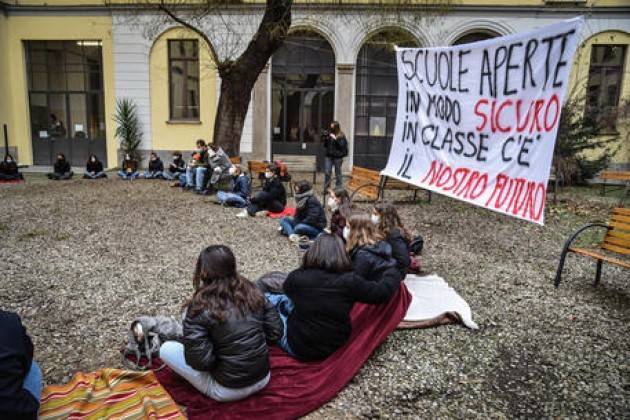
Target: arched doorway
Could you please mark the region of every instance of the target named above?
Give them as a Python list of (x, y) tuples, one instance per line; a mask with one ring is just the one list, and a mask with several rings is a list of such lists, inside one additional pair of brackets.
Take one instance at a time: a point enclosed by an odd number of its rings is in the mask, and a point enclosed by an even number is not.
[(479, 31), (475, 32), (468, 33), (458, 38), (452, 45), (461, 45), (485, 40), (494, 38), (500, 35), (494, 32), (486, 31)]
[(417, 47), (418, 43), (411, 34), (399, 29), (392, 29), (378, 32), (367, 40), (360, 50), (357, 58), (356, 75), (354, 146), (353, 163), (358, 166), (374, 169), (382, 169), (386, 165), (392, 141), (396, 119), (398, 90), (397, 69), (394, 46), (409, 47)]
[(327, 40), (313, 31), (297, 31), (290, 34), (272, 58), (272, 91), (271, 122), (272, 154), (311, 155), (317, 156), (318, 169), (323, 165), (323, 149), (321, 143), (321, 131), (327, 128), (334, 116), (335, 64), (335, 54)]

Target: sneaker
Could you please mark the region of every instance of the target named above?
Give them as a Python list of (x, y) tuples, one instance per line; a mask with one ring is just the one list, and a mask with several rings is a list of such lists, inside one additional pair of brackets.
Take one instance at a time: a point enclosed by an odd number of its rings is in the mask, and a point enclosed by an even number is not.
[(258, 212), (254, 215), (257, 217), (266, 217), (268, 213), (268, 211), (264, 210)]
[(180, 185), (180, 183), (179, 182), (175, 182), (171, 184), (170, 187), (172, 188), (179, 187)]
[(297, 234), (294, 233), (294, 234), (289, 235), (289, 240), (296, 243), (300, 242), (301, 238), (301, 236)]
[(249, 215), (247, 211), (248, 210), (243, 210), (235, 215), (237, 216), (235, 217), (243, 218), (247, 218)]
[(283, 228), (282, 226), (278, 226), (277, 230), (279, 233), (283, 233)]

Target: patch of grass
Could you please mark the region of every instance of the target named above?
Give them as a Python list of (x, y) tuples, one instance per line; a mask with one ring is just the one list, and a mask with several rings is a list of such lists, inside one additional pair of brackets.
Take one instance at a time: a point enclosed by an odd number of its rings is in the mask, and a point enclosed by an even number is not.
[(8, 230), (8, 225), (4, 223), (0, 223), (0, 231), (4, 231)]
[(27, 240), (42, 236), (45, 236), (47, 233), (47, 231), (43, 229), (34, 229), (32, 230), (19, 236), (18, 239), (21, 240)]
[(69, 239), (70, 239), (70, 235), (67, 233), (60, 233), (62, 234), (58, 234), (54, 239), (57, 241), (65, 241)]

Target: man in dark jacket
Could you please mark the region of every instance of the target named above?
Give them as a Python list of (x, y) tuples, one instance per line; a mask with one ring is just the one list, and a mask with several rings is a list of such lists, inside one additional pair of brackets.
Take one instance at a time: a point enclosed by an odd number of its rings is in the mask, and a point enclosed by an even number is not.
[(333, 121), (330, 126), (330, 131), (326, 133), (323, 139), (325, 152), (324, 170), (325, 174), (324, 191), (324, 197), (330, 187), (333, 166), (335, 169), (335, 188), (342, 188), (343, 184), (342, 177), (342, 168), (343, 158), (348, 155), (348, 142), (345, 135), (340, 128), (339, 122)]
[(173, 161), (169, 165), (168, 169), (163, 174), (166, 179), (171, 180), (178, 180), (183, 172), (184, 175), (186, 171), (186, 163), (182, 157), (182, 153), (176, 150), (173, 154)]
[(47, 177), (52, 180), (65, 180), (69, 179), (73, 176), (73, 172), (72, 172), (70, 163), (66, 159), (64, 154), (61, 153), (57, 155), (57, 159), (54, 165), (52, 173), (48, 173)]
[(0, 164), (0, 180), (8, 181), (23, 180), (23, 175), (19, 172), (17, 163), (15, 161), (12, 155), (8, 154)]
[(148, 170), (144, 174), (145, 179), (164, 179), (164, 165), (162, 161), (155, 152), (151, 152), (148, 164)]
[(250, 203), (246, 210), (237, 214), (237, 217), (243, 217), (254, 216), (258, 214), (264, 215), (268, 212), (279, 213), (283, 211), (286, 205), (286, 191), (280, 179), (280, 169), (277, 165), (270, 164), (265, 173), (265, 181), (263, 185), (263, 189), (250, 199)]
[(33, 345), (17, 314), (0, 310), (0, 419), (37, 419), (42, 388), (41, 372), (38, 366), (33, 360)]
[(315, 196), (311, 184), (307, 181), (300, 181), (296, 186), (295, 190), (296, 210), (295, 217), (285, 217), (280, 221), (281, 233), (287, 236), (293, 241), (298, 241), (302, 236), (306, 236), (310, 239), (313, 239), (319, 235), (327, 225), (327, 221), (323, 207), (319, 201)]

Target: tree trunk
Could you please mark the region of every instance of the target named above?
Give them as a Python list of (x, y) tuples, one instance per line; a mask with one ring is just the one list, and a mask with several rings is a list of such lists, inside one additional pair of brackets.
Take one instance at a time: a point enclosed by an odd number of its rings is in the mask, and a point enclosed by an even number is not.
[(221, 79), (221, 86), (215, 121), (213, 140), (214, 144), (220, 145), (229, 156), (238, 156), (240, 152), (240, 145), (243, 127), (251, 96), (251, 92), (258, 77), (272, 55), (281, 45), (287, 34), (291, 23), (291, 9), (293, 0), (267, 0), (265, 12), (257, 31), (241, 56), (233, 62), (219, 63), (218, 69)]

